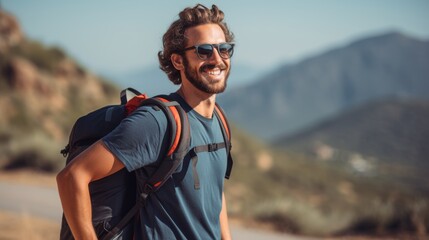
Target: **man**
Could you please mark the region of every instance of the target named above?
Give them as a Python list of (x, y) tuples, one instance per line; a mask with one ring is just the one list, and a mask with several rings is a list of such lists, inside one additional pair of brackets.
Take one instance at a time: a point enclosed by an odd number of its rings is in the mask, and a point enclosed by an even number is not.
[[(225, 14), (214, 5), (209, 9), (201, 5), (186, 9), (179, 14), (179, 19), (173, 22), (163, 38), (163, 50), (158, 54), (161, 68), (174, 84), (181, 84), (178, 92), (170, 94), (170, 98), (178, 102), (187, 113), (191, 130), (191, 147), (224, 142), (219, 121), (213, 114), (215, 106), (216, 94), (223, 92), (226, 87), (231, 65), (230, 58), (233, 53), (233, 35), (223, 20)], [(97, 239), (91, 221), (91, 207), (88, 183), (106, 177), (124, 168), (131, 172), (143, 168), (136, 177), (138, 183), (146, 180), (152, 169), (156, 167), (160, 160), (160, 155), (166, 151), (167, 121), (163, 112), (150, 107), (140, 107), (130, 116), (122, 121), (116, 129), (75, 158), (57, 177), (58, 187), (66, 219), (76, 239)], [(227, 155), (225, 149), (219, 149), (215, 151), (198, 153), (198, 164), (194, 167), (189, 154), (184, 158), (183, 162), (169, 180), (156, 192), (150, 195), (141, 211), (135, 231), (135, 239), (231, 239), (230, 234), (223, 185), (227, 162)], [(199, 190), (195, 186), (195, 174), (199, 175)]]

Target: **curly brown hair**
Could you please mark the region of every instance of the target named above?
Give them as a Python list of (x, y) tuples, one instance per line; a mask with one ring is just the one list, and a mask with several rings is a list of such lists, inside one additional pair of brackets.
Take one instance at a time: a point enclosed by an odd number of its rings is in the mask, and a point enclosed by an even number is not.
[(232, 42), (234, 38), (233, 34), (229, 29), (227, 25), (224, 21), (224, 13), (214, 4), (211, 9), (199, 4), (192, 8), (185, 8), (183, 11), (179, 13), (179, 19), (173, 22), (167, 31), (163, 36), (163, 51), (158, 51), (158, 56), (161, 70), (165, 72), (170, 80), (175, 84), (181, 84), (182, 80), (181, 81), (180, 73), (173, 65), (171, 61), (171, 54), (176, 53), (181, 54), (186, 45), (186, 39), (184, 34), (186, 29), (204, 24), (218, 24), (223, 31), (227, 42)]

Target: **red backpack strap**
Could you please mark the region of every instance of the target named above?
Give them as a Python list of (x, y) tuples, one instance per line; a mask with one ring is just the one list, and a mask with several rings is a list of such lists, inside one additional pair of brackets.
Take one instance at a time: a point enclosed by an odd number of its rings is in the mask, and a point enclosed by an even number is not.
[(221, 127), (225, 143), (226, 146), (225, 146), (227, 153), (228, 158), (227, 163), (227, 168), (225, 176), (225, 178), (229, 179), (231, 174), (233, 163), (233, 161), (231, 153), (232, 144), (231, 143), (231, 129), (225, 114), (222, 108), (216, 103), (215, 106), (215, 112), (214, 110), (215, 115), (219, 120)]
[[(165, 98), (167, 96), (161, 96), (153, 98), (148, 98), (146, 94), (140, 94), (135, 96), (128, 100), (125, 104), (125, 113), (127, 116), (134, 112), (138, 107), (152, 105), (157, 107), (162, 110), (165, 114), (167, 118), (170, 131), (170, 136), (172, 136), (172, 141), (166, 155), (171, 156), (175, 152), (178, 147), (180, 142), (180, 138), (182, 131), (182, 123), (185, 121), (181, 120), (185, 118), (187, 122), (187, 115), (178, 111), (183, 111), (177, 102), (171, 102)], [(121, 93), (121, 97), (125, 94)]]
[(190, 133), (189, 124), (186, 112), (182, 108), (177, 102), (168, 100), (166, 96), (159, 96), (154, 98), (150, 98), (144, 101), (143, 105), (155, 106), (156, 107), (163, 111), (167, 118), (168, 125), (167, 130), (170, 137), (170, 142), (168, 150), (156, 171), (152, 175), (146, 182), (140, 192), (147, 194), (158, 190), (177, 168), (180, 164), (188, 151), (190, 143)]
[(148, 99), (148, 98), (146, 94), (139, 94), (141, 95), (137, 95), (132, 98), (125, 103), (125, 112), (126, 116), (130, 115), (133, 112), (139, 107), (143, 104), (144, 101)]
[(221, 122), (221, 126), (223, 131), (225, 131), (226, 137), (229, 142), (231, 139), (230, 127), (225, 114), (222, 108), (216, 103), (215, 106), (215, 113), (217, 117), (218, 117)]
[(174, 135), (175, 136), (168, 151), (167, 152), (166, 156), (171, 156), (177, 148), (179, 144), (181, 134), (182, 130), (182, 124), (183, 122), (178, 109), (176, 104), (176, 106), (172, 104), (169, 105), (170, 101), (165, 98), (159, 97), (156, 98), (158, 99), (164, 103), (166, 103), (166, 106), (170, 111), (175, 123), (176, 123), (176, 127)]

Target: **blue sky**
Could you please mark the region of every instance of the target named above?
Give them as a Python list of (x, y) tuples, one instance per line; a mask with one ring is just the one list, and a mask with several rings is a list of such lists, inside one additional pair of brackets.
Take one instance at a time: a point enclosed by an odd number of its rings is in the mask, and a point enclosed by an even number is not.
[(226, 13), (226, 20), (236, 37), (236, 50), (233, 63), (247, 65), (260, 69), (268, 69), (287, 62), (294, 62), (304, 58), (348, 43), (359, 38), (395, 30), (423, 39), (429, 39), (429, 0), (423, 0), (295, 0), (235, 1), (229, 0), (209, 1), (125, 0), (93, 0), (89, 1), (79, 0), (70, 1), (44, 0), (27, 1), (21, 0), (0, 0), (1, 7), (17, 16), (26, 35), (43, 43), (62, 47), (77, 60), (95, 72), (124, 72), (157, 65), (157, 53), (161, 48), (161, 39), (164, 32), (182, 9), (200, 3), (209, 6), (214, 3)]

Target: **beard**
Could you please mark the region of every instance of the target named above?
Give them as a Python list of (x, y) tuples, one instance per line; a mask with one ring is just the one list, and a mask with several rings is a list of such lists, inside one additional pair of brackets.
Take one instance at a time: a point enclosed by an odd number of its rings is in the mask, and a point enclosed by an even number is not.
[[(222, 63), (223, 64), (218, 65), (208, 64), (201, 66), (197, 72), (189, 66), (189, 64), (188, 60), (185, 56), (183, 59), (183, 63), (185, 68), (185, 76), (194, 87), (203, 92), (210, 94), (216, 94), (224, 92), (227, 86), (227, 80), (229, 76), (230, 72), (226, 65)], [(214, 84), (212, 84), (208, 81), (204, 81), (201, 76), (197, 75), (200, 73), (204, 72), (204, 70), (212, 69), (216, 67), (220, 68), (223, 71), (227, 71), (225, 78), (222, 83), (221, 86), (217, 86)]]

